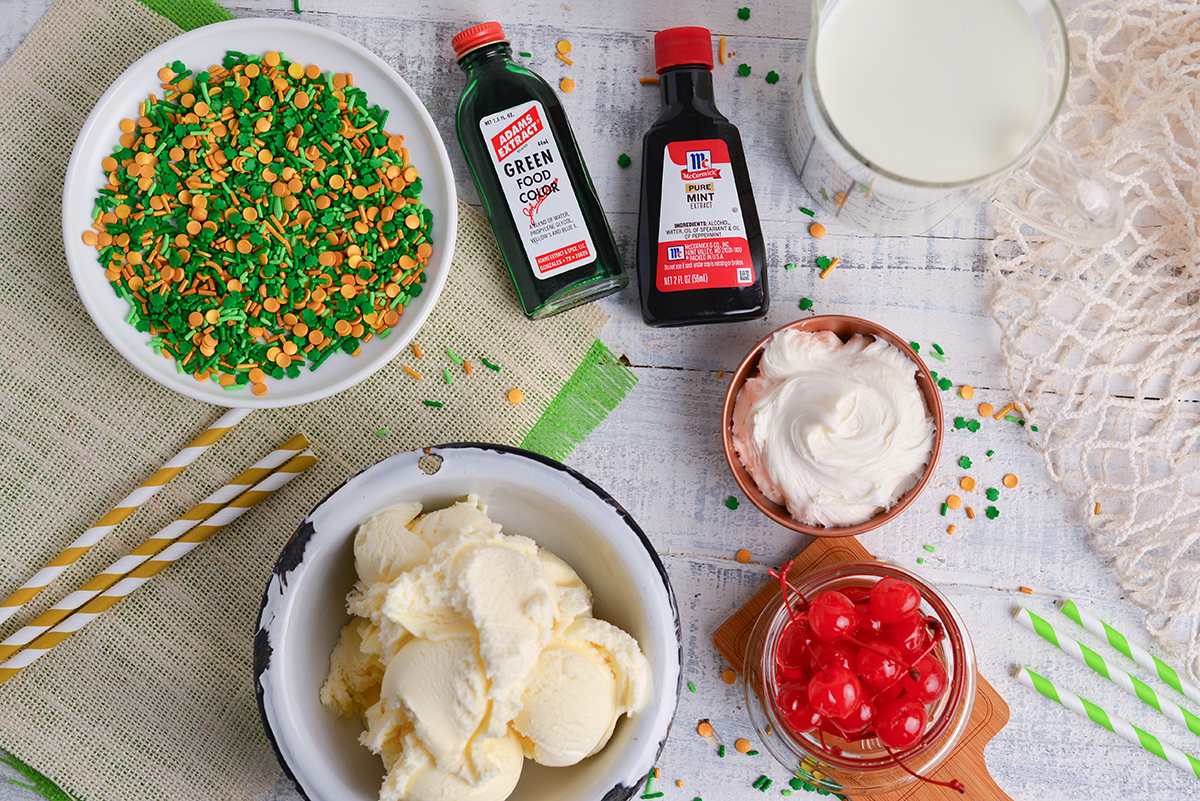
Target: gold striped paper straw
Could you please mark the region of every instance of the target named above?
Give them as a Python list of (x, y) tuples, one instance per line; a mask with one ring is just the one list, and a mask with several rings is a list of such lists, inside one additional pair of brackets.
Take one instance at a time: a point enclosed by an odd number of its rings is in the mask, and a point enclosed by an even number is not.
[(269, 475), (251, 489), (230, 502), (200, 525), (193, 528), (150, 560), (136, 568), (103, 593), (89, 601), (52, 629), (42, 634), (21, 651), (0, 664), (0, 685), (5, 682), (102, 614), (132, 592), (230, 523), (314, 464), (317, 460), (311, 451), (306, 450)]
[(180, 537), (268, 476), (288, 460), (308, 448), (310, 444), (305, 436), (297, 435), (253, 465), (171, 524), (146, 540), (129, 554), (116, 561), (95, 577), (28, 624), (0, 643), (0, 660), (5, 659), (23, 648), (44, 632), (56, 625), (81, 606), (112, 586), (121, 578), (154, 556)]
[(185, 448), (132, 492), (94, 525), (82, 534), (62, 552), (7, 598), (0, 602), (0, 624), (6, 621), (95, 545), (132, 514), (250, 413), (251, 409), (230, 409)]

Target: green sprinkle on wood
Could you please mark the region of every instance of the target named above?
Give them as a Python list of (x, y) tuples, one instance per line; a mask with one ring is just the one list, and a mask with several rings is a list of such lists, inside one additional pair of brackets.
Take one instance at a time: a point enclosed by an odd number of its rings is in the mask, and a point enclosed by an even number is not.
[(991, 457), (995, 454), (994, 450), (989, 449), (986, 453), (986, 457)]
[(958, 461), (958, 465), (963, 469), (970, 469), (973, 464), (971, 460), (968, 456), (962, 456)]
[(996, 507), (992, 506), (988, 506), (985, 511), (986, 516), (990, 519), (996, 519), (999, 515), (999, 511)]
[(998, 500), (1000, 494), (998, 489), (994, 488), (990, 488), (985, 492), (986, 496), (989, 501), (994, 501)]
[(811, 310), (814, 304), (812, 300), (806, 297), (800, 300), (799, 304), (799, 308), (803, 311)]
[(936, 547), (931, 545), (924, 545), (923, 547), (927, 552), (931, 552), (931, 553), (936, 551)]
[(832, 261), (829, 257), (823, 256), (818, 258), (816, 263), (819, 268), (823, 270), (829, 266)]
[(933, 343), (932, 347), (936, 353), (940, 355), (944, 355), (944, 351), (938, 343)]
[(766, 82), (773, 85), (778, 83), (780, 79), (779, 75), (776, 71), (772, 70), (767, 73), (765, 77)]
[(618, 165), (623, 168), (629, 167), (632, 161), (630, 156), (626, 153), (622, 153), (618, 156), (617, 161)]
[(690, 692), (695, 693), (697, 690), (695, 683), (690, 680), (687, 685)]
[(718, 756), (724, 759), (725, 755), (726, 746), (724, 745), (718, 745)]
[(815, 217), (815, 212), (807, 207), (800, 207), (800, 212), (805, 214), (811, 217)]
[(747, 757), (748, 756), (755, 756), (759, 754), (759, 751), (755, 750), (751, 750), (746, 752)]
[(728, 509), (733, 510), (737, 510), (741, 504), (736, 497), (731, 495), (725, 500), (724, 504)]
[(937, 381), (939, 388), (943, 391), (948, 391), (952, 386), (952, 381), (947, 378), (942, 378)]
[(793, 263), (789, 263), (785, 264), (784, 269), (789, 271), (795, 269), (796, 265)]
[(954, 418), (953, 424), (955, 429), (962, 429), (967, 428), (968, 422), (964, 417), (959, 416)]
[(948, 506), (946, 503), (942, 503), (940, 513), (944, 518), (947, 514)]
[(738, 74), (743, 77), (748, 77), (751, 73), (751, 66), (745, 63), (740, 63), (737, 69)]
[(742, 20), (750, 20), (751, 10), (749, 7), (742, 7), (737, 9), (737, 17)]
[(925, 563), (925, 559), (920, 557), (916, 559), (916, 563), (919, 564), (923, 564)]
[(921, 349), (920, 343), (913, 341), (909, 343), (909, 344), (913, 351), (919, 353)]
[(526, 58), (530, 58), (532, 57), (532, 53), (522, 51), (518, 53), (522, 57)]
[(945, 362), (946, 360), (944, 356), (939, 353), (935, 352), (931, 352), (929, 355), (941, 362)]
[(981, 427), (981, 423), (977, 420), (972, 420), (967, 423), (967, 427), (969, 431), (973, 433), (978, 431)]

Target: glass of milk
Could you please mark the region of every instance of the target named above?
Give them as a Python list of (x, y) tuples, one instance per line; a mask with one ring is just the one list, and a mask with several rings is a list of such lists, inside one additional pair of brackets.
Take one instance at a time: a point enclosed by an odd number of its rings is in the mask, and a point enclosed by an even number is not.
[(878, 234), (910, 234), (926, 231), (967, 200), (994, 201), (1021, 220), (1066, 241), (1089, 247), (1109, 241), (1121, 227), (1125, 213), (1119, 191), (1049, 134), (1067, 91), (1069, 54), (1064, 22), (1053, 0), (812, 0), (813, 18), (805, 71), (791, 116), (788, 143), (790, 156), (805, 188), (825, 208), (843, 220)]

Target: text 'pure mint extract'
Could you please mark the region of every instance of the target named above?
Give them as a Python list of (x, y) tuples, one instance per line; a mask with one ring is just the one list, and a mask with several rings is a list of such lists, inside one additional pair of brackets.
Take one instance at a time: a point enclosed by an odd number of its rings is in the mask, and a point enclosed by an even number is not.
[(628, 284), (628, 277), (560, 101), (543, 79), (513, 61), (511, 48), (499, 23), (489, 22), (466, 29), (451, 41), (468, 81), (459, 101), (456, 132), (525, 315), (533, 318), (544, 317), (616, 292)]

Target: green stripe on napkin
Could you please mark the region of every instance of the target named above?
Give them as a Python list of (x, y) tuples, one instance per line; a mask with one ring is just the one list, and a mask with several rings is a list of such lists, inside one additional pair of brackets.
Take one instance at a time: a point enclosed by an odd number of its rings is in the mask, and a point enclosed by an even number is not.
[(138, 0), (150, 9), (170, 20), (184, 30), (189, 31), (211, 23), (232, 20), (234, 16), (211, 0)]

